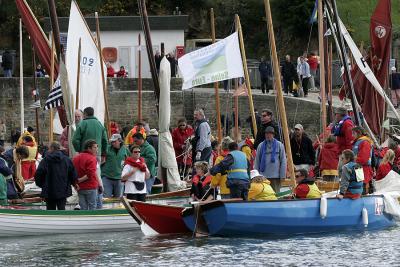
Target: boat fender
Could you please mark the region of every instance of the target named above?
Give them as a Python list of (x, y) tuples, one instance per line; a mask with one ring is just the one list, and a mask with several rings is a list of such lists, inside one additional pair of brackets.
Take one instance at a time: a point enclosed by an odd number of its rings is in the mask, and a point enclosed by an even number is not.
[(320, 202), (320, 215), (322, 219), (325, 219), (327, 215), (327, 198), (325, 197), (321, 197)]
[(365, 227), (369, 226), (368, 225), (368, 212), (366, 208), (364, 207), (362, 210), (362, 220)]

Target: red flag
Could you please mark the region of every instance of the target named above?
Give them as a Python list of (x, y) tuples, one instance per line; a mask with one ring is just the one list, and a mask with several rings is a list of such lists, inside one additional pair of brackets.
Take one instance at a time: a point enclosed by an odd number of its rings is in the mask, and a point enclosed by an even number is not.
[[(383, 88), (387, 84), (388, 70), (390, 58), (392, 30), (391, 17), (391, 0), (379, 0), (375, 10), (371, 18), (370, 30), (371, 48), (369, 53), (366, 57), (366, 62), (371, 68), (374, 74)], [(384, 114), (384, 100), (375, 90), (371, 84), (360, 70), (356, 64), (351, 71), (351, 75), (353, 80), (356, 97), (362, 109), (362, 111), (367, 122), (374, 134), (380, 134), (381, 127)], [(347, 85), (344, 85), (345, 89), (347, 90)], [(341, 96), (343, 96), (343, 92), (341, 92)]]
[[(51, 49), (50, 44), (47, 38), (29, 6), (25, 0), (16, 0), (16, 5), (19, 11), (21, 18), (26, 29), (28, 33), (31, 38), (30, 39), (40, 62), (48, 74), (52, 73), (51, 72)], [(56, 62), (54, 73), (54, 77), (58, 77), (58, 65)]]

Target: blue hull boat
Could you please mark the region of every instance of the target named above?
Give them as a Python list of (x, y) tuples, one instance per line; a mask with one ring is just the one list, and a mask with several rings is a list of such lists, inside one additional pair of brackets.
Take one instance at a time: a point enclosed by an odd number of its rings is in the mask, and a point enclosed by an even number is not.
[(322, 233), (341, 231), (349, 231), (376, 230), (387, 228), (395, 225), (394, 217), (384, 212), (384, 201), (383, 196), (367, 196), (356, 200), (331, 198), (321, 200), (317, 199), (262, 201), (214, 201), (189, 208), (183, 211), (182, 215), (185, 223), (188, 228), (200, 234), (223, 236), (245, 236), (288, 235)]

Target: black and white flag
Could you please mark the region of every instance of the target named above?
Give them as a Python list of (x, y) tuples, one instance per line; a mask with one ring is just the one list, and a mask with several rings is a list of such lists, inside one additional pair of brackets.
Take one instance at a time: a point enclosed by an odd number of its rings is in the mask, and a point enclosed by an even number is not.
[(62, 91), (61, 86), (60, 77), (58, 77), (54, 84), (46, 101), (44, 108), (44, 110), (49, 110), (49, 109), (58, 107), (64, 104), (63, 99)]

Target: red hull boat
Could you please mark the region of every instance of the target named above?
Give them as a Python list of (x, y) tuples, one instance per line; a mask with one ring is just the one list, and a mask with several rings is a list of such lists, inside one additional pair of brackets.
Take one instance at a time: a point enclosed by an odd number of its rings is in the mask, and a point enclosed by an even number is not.
[(158, 234), (176, 234), (189, 233), (191, 232), (186, 226), (181, 216), (184, 206), (168, 205), (157, 204), (151, 203), (141, 202), (133, 200), (131, 201), (123, 197), (122, 202), (130, 214), (138, 223), (141, 227), (142, 231), (146, 234), (143, 225), (146, 224), (146, 228), (150, 227), (152, 230)]

